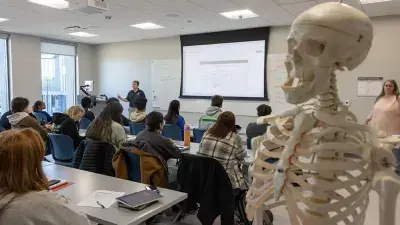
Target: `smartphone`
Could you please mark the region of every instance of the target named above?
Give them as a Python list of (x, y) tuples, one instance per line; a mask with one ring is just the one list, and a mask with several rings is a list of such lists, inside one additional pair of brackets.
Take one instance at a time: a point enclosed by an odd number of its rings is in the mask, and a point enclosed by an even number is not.
[(148, 187), (147, 185), (145, 189), (148, 190), (150, 190), (155, 191), (159, 193), (159, 192), (158, 188), (154, 185), (148, 185)]
[(49, 183), (50, 183), (50, 187), (61, 182), (61, 180), (50, 180)]

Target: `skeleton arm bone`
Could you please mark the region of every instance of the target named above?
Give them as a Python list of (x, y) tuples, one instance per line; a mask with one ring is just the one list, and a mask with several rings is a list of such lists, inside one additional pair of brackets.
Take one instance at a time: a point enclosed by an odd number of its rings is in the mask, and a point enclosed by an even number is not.
[(284, 117), (295, 116), (299, 114), (301, 110), (301, 108), (300, 106), (296, 106), (291, 109), (288, 110), (280, 113), (276, 115), (271, 115), (260, 117), (257, 120), (257, 124), (266, 124), (272, 122), (278, 118), (280, 117)]
[(379, 217), (380, 225), (395, 225), (395, 214), (397, 197), (400, 191), (400, 181), (392, 171), (387, 170), (376, 173), (373, 179), (372, 184), (372, 188), (377, 192), (380, 197), (380, 212)]
[(306, 132), (313, 128), (317, 121), (312, 114), (307, 114), (302, 112), (295, 117), (294, 124), (294, 128), (292, 134), (285, 147), (282, 153), (282, 156), (279, 161), (277, 167), (277, 171), (276, 169), (274, 179), (275, 193), (275, 197), (276, 202), (280, 197), (281, 193), (284, 183), (287, 178), (286, 174), (286, 170), (289, 168), (290, 164), (289, 160), (292, 155), (294, 155), (295, 150), (295, 146), (300, 142), (301, 135)]

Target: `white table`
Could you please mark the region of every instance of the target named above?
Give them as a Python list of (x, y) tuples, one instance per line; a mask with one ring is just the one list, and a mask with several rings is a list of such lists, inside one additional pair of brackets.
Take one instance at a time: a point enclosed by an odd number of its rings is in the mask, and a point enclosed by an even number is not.
[(70, 199), (70, 206), (87, 215), (90, 220), (105, 225), (136, 225), (169, 208), (187, 198), (187, 194), (175, 191), (160, 188), (160, 193), (164, 196), (162, 200), (140, 211), (133, 211), (118, 207), (116, 203), (109, 208), (104, 209), (100, 208), (86, 207), (79, 207), (75, 205), (83, 200), (95, 191), (98, 190), (107, 190), (111, 191), (131, 193), (144, 190), (146, 185), (130, 181), (102, 175), (57, 165), (48, 165), (43, 167), (44, 173), (49, 177), (53, 179), (60, 179), (75, 183), (56, 192)]

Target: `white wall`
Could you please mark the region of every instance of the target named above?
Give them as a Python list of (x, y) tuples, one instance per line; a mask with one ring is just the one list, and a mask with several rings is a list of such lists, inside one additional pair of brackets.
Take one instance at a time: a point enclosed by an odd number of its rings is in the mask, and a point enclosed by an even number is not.
[[(386, 79), (395, 79), (399, 81), (400, 75), (398, 67), (398, 52), (400, 52), (400, 45), (397, 44), (397, 40), (400, 34), (400, 16), (387, 16), (372, 19), (374, 27), (374, 39), (372, 48), (368, 57), (364, 63), (358, 68), (350, 72), (338, 73), (338, 81), (339, 95), (342, 101), (349, 100), (351, 104), (350, 109), (355, 113), (359, 120), (363, 121), (368, 114), (373, 104), (374, 98), (370, 97), (357, 97), (357, 76), (382, 76)], [(121, 62), (132, 62), (140, 60), (177, 59), (181, 58), (179, 37), (167, 38), (107, 44), (97, 46), (98, 60), (98, 80), (100, 92), (106, 92), (110, 87), (108, 83), (118, 78), (120, 73), (132, 73), (135, 71), (125, 71), (130, 69), (126, 67), (121, 67)], [(286, 38), (290, 29), (289, 25), (284, 27), (275, 27), (271, 29), (268, 53), (273, 54), (285, 53), (287, 50)], [(196, 113), (183, 113), (183, 115), (189, 123), (197, 123), (200, 114)], [(130, 85), (130, 81), (122, 80), (119, 84), (119, 88), (129, 91)], [(240, 125), (246, 124), (256, 118), (254, 117), (240, 117), (238, 119)], [(145, 90), (147, 95), (150, 96), (149, 90)], [(136, 73), (131, 75), (133, 78), (137, 77)], [(256, 109), (248, 109), (253, 111), (256, 115)], [(105, 70), (105, 63), (107, 65)]]
[[(10, 93), (10, 98), (21, 96), (28, 98), (32, 103), (42, 98), (41, 97), (41, 40), (39, 37), (17, 34), (11, 34), (10, 37)], [(96, 68), (95, 47), (92, 45), (82, 44), (78, 44), (77, 50), (79, 63), (78, 62), (79, 84), (82, 84), (86, 80), (92, 80), (96, 78)]]

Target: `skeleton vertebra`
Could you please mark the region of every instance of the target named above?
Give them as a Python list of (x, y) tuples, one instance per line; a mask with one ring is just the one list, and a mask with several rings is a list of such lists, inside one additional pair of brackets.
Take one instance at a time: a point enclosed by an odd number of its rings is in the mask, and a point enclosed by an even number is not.
[[(255, 210), (260, 208), (266, 202), (267, 209), (286, 203), (292, 225), (326, 225), (349, 224), (360, 225), (364, 223), (366, 209), (369, 202), (369, 191), (375, 187), (383, 199), (388, 199), (388, 193), (383, 193), (383, 188), (390, 188), (392, 198), (396, 199), (398, 189), (392, 188), (400, 183), (389, 168), (394, 162), (394, 158), (389, 152), (399, 141), (388, 138), (379, 142), (369, 127), (358, 124), (353, 114), (341, 104), (337, 92), (335, 71), (345, 69), (352, 70), (364, 61), (370, 49), (373, 34), (371, 22), (365, 14), (344, 4), (338, 3), (325, 3), (307, 10), (294, 21), (288, 40), (289, 51), (286, 64), (289, 80), (282, 85), (288, 103), (301, 104), (276, 116), (269, 116), (259, 119), (259, 123), (274, 122), (267, 132), (267, 139), (263, 141), (257, 152), (253, 170), (253, 183), (247, 195), (247, 212), (249, 219), (253, 218)], [(391, 214), (381, 215), (381, 225), (394, 225), (394, 210)], [(276, 165), (264, 161), (271, 157), (280, 159)], [(395, 206), (392, 201), (381, 207), (382, 211)], [(282, 198), (281, 194), (285, 198), (279, 202), (268, 204), (273, 197), (277, 201)]]

